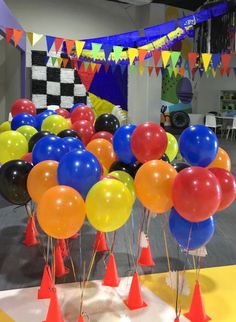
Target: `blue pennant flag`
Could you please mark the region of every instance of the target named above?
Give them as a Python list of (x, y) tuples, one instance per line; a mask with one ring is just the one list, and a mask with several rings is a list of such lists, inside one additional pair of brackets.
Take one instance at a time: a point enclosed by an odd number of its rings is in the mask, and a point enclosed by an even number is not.
[(218, 66), (220, 62), (221, 58), (221, 57), (220, 53), (215, 53), (217, 54), (212, 54), (212, 61), (214, 70), (216, 70), (216, 69)]
[(233, 68), (234, 72), (234, 73), (236, 77), (236, 67)]
[(203, 74), (204, 73), (204, 69), (200, 69), (199, 67), (199, 74), (201, 79)]
[(49, 56), (45, 56), (44, 58), (45, 66), (46, 66), (50, 57)]
[(109, 56), (113, 49), (113, 46), (109, 44), (103, 44), (103, 47), (102, 47), (104, 51), (106, 61), (108, 61)]
[(115, 73), (117, 65), (116, 64), (112, 64), (114, 65), (111, 65), (111, 70), (113, 74)]
[(54, 43), (56, 37), (46, 35), (47, 49), (48, 52), (51, 50), (52, 46)]
[(125, 64), (120, 64), (122, 65), (118, 65), (120, 66), (121, 74), (123, 75), (126, 69), (127, 69), (127, 65)]

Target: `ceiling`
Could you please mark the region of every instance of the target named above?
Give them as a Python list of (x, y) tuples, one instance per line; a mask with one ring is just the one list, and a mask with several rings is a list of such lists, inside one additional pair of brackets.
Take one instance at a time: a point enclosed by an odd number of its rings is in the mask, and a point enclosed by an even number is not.
[(153, 3), (159, 3), (177, 7), (193, 11), (195, 11), (201, 6), (208, 1), (206, 0), (106, 0), (109, 1), (120, 3), (125, 3), (138, 6)]

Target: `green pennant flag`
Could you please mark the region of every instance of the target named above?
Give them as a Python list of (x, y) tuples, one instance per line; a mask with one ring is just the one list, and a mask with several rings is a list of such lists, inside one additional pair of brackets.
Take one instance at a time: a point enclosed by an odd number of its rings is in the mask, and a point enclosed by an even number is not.
[(170, 79), (171, 78), (173, 73), (173, 69), (170, 65), (167, 69), (169, 74)]
[(177, 66), (176, 65), (178, 61), (180, 56), (180, 52), (176, 51), (173, 51), (171, 54), (171, 59), (173, 68)]
[(210, 73), (210, 69), (209, 68), (204, 72), (206, 73), (206, 77), (209, 78)]
[(135, 64), (132, 64), (130, 67), (132, 72), (135, 73), (136, 73), (136, 68)]
[(87, 71), (89, 66), (90, 62), (86, 61), (84, 63), (84, 70)]
[(121, 46), (113, 46), (114, 58), (116, 63), (118, 62), (123, 49), (123, 47)]
[(92, 43), (92, 49), (93, 59), (96, 60), (98, 54), (102, 46), (102, 44), (94, 43)]
[(51, 57), (52, 63), (53, 67), (54, 66), (57, 60), (57, 57)]

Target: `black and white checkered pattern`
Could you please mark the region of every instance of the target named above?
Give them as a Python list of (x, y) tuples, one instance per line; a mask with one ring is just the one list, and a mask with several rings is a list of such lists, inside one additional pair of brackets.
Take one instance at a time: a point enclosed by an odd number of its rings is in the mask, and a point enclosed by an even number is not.
[(37, 108), (42, 108), (51, 105), (57, 105), (63, 108), (71, 108), (74, 104), (78, 103), (82, 103), (87, 104), (87, 97), (88, 95), (84, 86), (81, 82), (80, 78), (76, 70), (73, 69), (69, 60), (66, 68), (59, 68), (59, 66), (53, 66), (50, 59), (47, 64), (47, 51), (32, 51), (32, 100)]

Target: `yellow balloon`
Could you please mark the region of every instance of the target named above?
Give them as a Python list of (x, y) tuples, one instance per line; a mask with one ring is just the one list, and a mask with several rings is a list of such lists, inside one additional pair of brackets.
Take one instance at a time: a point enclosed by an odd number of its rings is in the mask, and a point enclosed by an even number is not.
[(113, 171), (108, 175), (115, 177), (121, 181), (129, 190), (131, 194), (134, 203), (136, 197), (134, 185), (134, 181), (133, 179), (127, 172), (123, 171)]
[(25, 137), (20, 133), (16, 131), (7, 131), (0, 134), (0, 163), (4, 164), (4, 163), (9, 161), (12, 160), (19, 159), (28, 152), (28, 143)]
[(25, 137), (28, 142), (32, 136), (38, 132), (34, 127), (27, 125), (23, 125), (25, 126), (22, 126), (18, 128), (17, 129), (16, 131), (20, 133)]
[(41, 128), (42, 131), (47, 131), (57, 134), (63, 130), (68, 129), (68, 123), (66, 119), (60, 115), (49, 115), (43, 122)]
[(168, 143), (167, 148), (165, 152), (165, 153), (168, 157), (171, 163), (174, 159), (175, 159), (178, 153), (178, 144), (176, 138), (170, 133), (166, 132), (168, 140)]
[(110, 232), (116, 230), (125, 224), (129, 218), (131, 213), (133, 204), (132, 197), (127, 187), (121, 182), (117, 180), (113, 179), (108, 179), (106, 180), (102, 180), (95, 184), (90, 190), (87, 196), (85, 204), (86, 204), (86, 211), (88, 219), (92, 226), (97, 230), (103, 232)]
[(11, 123), (8, 121), (3, 122), (0, 126), (0, 133), (2, 133), (6, 131), (10, 131), (11, 129)]

